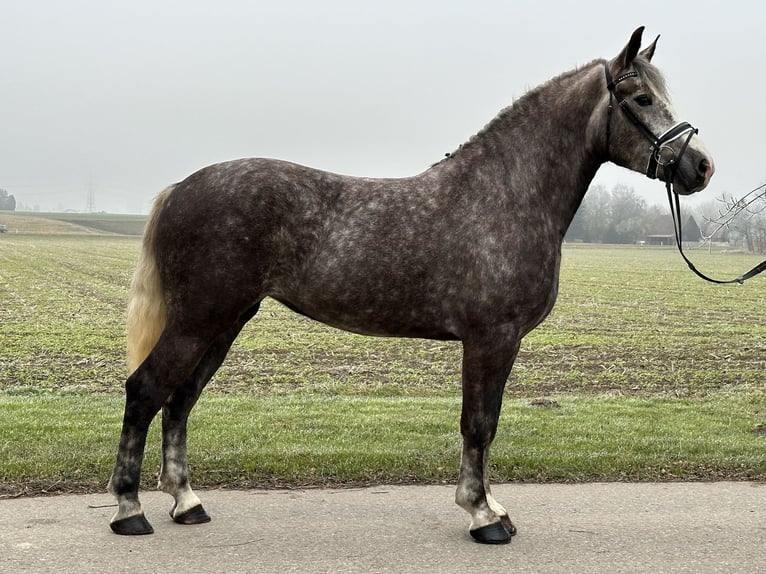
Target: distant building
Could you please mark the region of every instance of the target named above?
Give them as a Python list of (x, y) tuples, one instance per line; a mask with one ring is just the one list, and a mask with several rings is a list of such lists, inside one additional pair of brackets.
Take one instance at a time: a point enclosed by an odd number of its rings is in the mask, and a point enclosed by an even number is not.
[(671, 246), (675, 245), (675, 235), (648, 235), (645, 242), (647, 245), (664, 246)]
[[(702, 238), (702, 233), (694, 217), (690, 215), (682, 227), (682, 236), (681, 238), (683, 243), (698, 243)], [(676, 244), (676, 239), (675, 234), (654, 234), (647, 235), (644, 244), (648, 245), (663, 246), (672, 246)]]

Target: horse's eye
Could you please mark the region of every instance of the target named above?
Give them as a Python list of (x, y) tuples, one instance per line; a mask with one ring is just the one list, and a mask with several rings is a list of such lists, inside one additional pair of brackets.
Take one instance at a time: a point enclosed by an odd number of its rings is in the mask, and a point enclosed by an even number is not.
[(641, 94), (635, 98), (636, 103), (640, 106), (642, 107), (646, 107), (652, 105), (652, 101), (651, 97), (645, 94)]

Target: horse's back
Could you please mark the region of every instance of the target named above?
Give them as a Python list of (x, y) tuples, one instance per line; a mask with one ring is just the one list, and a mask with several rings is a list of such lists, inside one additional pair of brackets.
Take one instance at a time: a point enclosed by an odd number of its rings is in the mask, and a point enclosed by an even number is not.
[[(269, 295), (306, 314), (347, 329), (383, 334), (395, 318), (385, 316), (398, 307), (418, 308), (418, 315), (427, 312), (427, 294), (434, 291), (436, 275), (444, 276), (444, 271), (435, 268), (451, 259), (440, 256), (442, 250), (449, 250), (450, 225), (444, 217), (449, 208), (427, 175), (398, 179), (361, 178), (339, 175), (280, 160), (253, 158), (217, 164), (201, 169), (176, 185), (160, 214), (157, 231), (158, 258), (162, 260), (163, 281), (189, 294), (190, 284), (178, 285), (179, 279), (193, 277), (196, 291), (214, 293), (242, 308), (254, 299)], [(451, 336), (440, 327), (427, 335), (444, 337)], [(406, 324), (413, 324), (412, 312), (407, 311)]]
[[(348, 330), (369, 334), (437, 338), (460, 338), (462, 329), (480, 315), (503, 321), (510, 301), (541, 309), (549, 307), (545, 284), (555, 287), (555, 279), (545, 265), (531, 269), (511, 268), (508, 253), (518, 262), (519, 240), (512, 214), (491, 205), (491, 194), (479, 200), (456, 181), (447, 163), (410, 178), (378, 179), (339, 175), (279, 160), (245, 159), (205, 167), (177, 185), (165, 203), (157, 229), (164, 284), (179, 293), (179, 314), (203, 300), (224, 306), (234, 314), (241, 313), (268, 295), (315, 319)], [(546, 276), (531, 289), (515, 282), (516, 276)]]

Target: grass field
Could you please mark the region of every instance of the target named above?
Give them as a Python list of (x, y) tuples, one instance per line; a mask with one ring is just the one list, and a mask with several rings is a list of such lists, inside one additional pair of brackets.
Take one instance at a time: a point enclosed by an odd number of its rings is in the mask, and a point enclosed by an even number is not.
[(106, 234), (129, 235), (141, 235), (146, 221), (146, 216), (98, 213), (51, 213), (29, 212), (14, 212), (0, 211), (0, 224), (5, 224), (10, 234), (39, 234), (62, 235), (99, 235)]
[[(766, 479), (766, 387), (762, 376), (766, 359), (766, 279), (758, 278), (742, 286), (716, 287), (694, 277), (671, 248), (565, 246), (559, 300), (551, 317), (526, 338), (509, 383), (500, 430), (492, 452), (496, 480), (551, 480)], [(194, 484), (248, 486), (455, 481), (459, 456), (459, 343), (361, 337), (324, 327), (268, 301), (254, 321), (246, 327), (191, 418), (190, 454)], [(124, 377), (124, 315), (129, 279), (141, 243), (137, 237), (8, 235), (0, 236), (0, 497), (37, 492), (103, 489), (111, 469), (120, 425)], [(691, 256), (705, 272), (734, 277), (758, 261), (757, 257), (733, 253), (691, 251)], [(158, 464), (156, 427), (147, 450), (144, 486), (151, 486)]]

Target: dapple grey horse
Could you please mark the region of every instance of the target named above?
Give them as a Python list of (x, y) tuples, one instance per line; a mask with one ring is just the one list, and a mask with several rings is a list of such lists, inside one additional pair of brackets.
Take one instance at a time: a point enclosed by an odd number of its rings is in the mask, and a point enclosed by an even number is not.
[(640, 52), (643, 28), (638, 28), (616, 58), (596, 61), (557, 77), (519, 98), (453, 154), (420, 174), (398, 180), (348, 177), (272, 159), (245, 159), (209, 166), (161, 192), (156, 201), (145, 231), (142, 254), (134, 276), (128, 318), (130, 376), (126, 383), (126, 403), (118, 456), (109, 487), (120, 504), (110, 526), (118, 534), (147, 534), (153, 531), (142, 510), (138, 494), (147, 429), (162, 409), (162, 465), (159, 487), (174, 497), (171, 515), (177, 523), (196, 524), (210, 519), (189, 483), (186, 446), (187, 418), (206, 384), (220, 366), (242, 327), (255, 315), (263, 298), (270, 297), (299, 313), (341, 329), (369, 335), (457, 340), (463, 342), (461, 426), (463, 449), (455, 501), (471, 515), (470, 535), (482, 543), (507, 543), (517, 531), (504, 508), (492, 497), (488, 475), (489, 451), (496, 432), (504, 387), (523, 337), (548, 315), (557, 297), (562, 239), (599, 167), (608, 160), (629, 169), (674, 182), (677, 193), (688, 194), (705, 188), (714, 172), (713, 161), (691, 126), (678, 122), (670, 106), (662, 75), (651, 62), (657, 40)]

